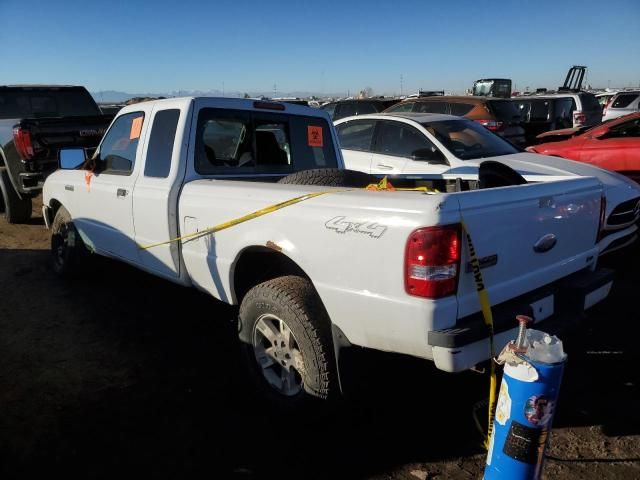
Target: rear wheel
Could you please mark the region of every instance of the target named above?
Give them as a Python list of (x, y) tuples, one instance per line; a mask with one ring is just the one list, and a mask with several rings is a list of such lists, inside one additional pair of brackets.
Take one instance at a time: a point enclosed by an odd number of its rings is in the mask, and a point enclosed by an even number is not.
[[(4, 205), (4, 215), (7, 222), (13, 224), (24, 223), (30, 219), (32, 210), (32, 203), (31, 198), (20, 198), (14, 188), (10, 180), (9, 175), (7, 170), (0, 168), (0, 187), (2, 198), (0, 203)], [(2, 210), (0, 205), (0, 212)]]
[(52, 232), (51, 241), (52, 266), (54, 271), (62, 277), (71, 277), (80, 272), (88, 259), (88, 252), (80, 236), (77, 231), (69, 213), (64, 207), (60, 207), (57, 211), (51, 227)]
[(364, 188), (370, 184), (379, 182), (375, 178), (366, 173), (358, 171), (332, 168), (325, 168), (321, 169), (315, 169), (300, 171), (287, 176), (280, 179), (278, 183), (305, 185), (315, 185), (341, 187)]
[(260, 394), (277, 407), (292, 412), (299, 411), (313, 402), (332, 399), (337, 395), (337, 378), (329, 318), (316, 292), (309, 280), (296, 276), (284, 276), (260, 284), (252, 288), (245, 296), (240, 306), (239, 333), (243, 354), (250, 375)]

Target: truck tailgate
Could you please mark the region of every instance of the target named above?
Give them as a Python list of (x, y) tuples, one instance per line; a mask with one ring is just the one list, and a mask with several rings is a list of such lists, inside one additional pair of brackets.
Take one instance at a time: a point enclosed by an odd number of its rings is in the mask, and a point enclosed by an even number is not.
[[(596, 239), (598, 234), (602, 188), (600, 183), (592, 176), (574, 179), (501, 188), (463, 192), (457, 195), (461, 215), (471, 236), (482, 270), (482, 275), (492, 304), (500, 303), (535, 289), (595, 264), (597, 252)], [(468, 248), (463, 244), (461, 271), (458, 289), (458, 319), (479, 311), (479, 305), (474, 278), (470, 266), (470, 258)], [(553, 314), (552, 304), (543, 305), (546, 312), (540, 312), (545, 316)]]
[(48, 158), (52, 156), (57, 158), (57, 151), (62, 148), (77, 147), (89, 148), (97, 146), (114, 116), (82, 116), (80, 117), (70, 117), (31, 119), (22, 120), (17, 126), (27, 129), (30, 133), (36, 155), (41, 154)]

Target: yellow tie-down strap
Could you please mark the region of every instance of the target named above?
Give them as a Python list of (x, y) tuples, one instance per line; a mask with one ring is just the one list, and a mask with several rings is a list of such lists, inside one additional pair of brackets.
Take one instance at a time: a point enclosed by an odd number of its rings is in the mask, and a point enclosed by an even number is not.
[[(173, 238), (173, 239), (144, 246), (138, 245), (139, 250), (147, 250), (159, 246), (195, 238), (227, 229), (234, 226), (279, 210), (325, 194), (336, 193), (354, 190), (351, 189), (347, 190), (336, 190), (311, 193), (300, 196), (275, 204), (266, 207), (237, 218), (197, 232)], [(364, 190), (377, 191), (420, 191), (426, 193), (437, 193), (437, 190), (428, 189), (427, 187), (405, 188), (394, 188), (385, 176), (378, 184), (369, 184)]]
[(488, 422), (487, 435), (484, 441), (484, 446), (487, 450), (493, 429), (493, 425), (494, 409), (496, 401), (496, 377), (495, 364), (493, 360), (495, 356), (494, 333), (494, 327), (492, 311), (488, 295), (482, 275), (480, 266), (470, 234), (466, 223), (462, 220), (462, 227), (468, 248), (473, 275), (484, 321), (489, 333), (490, 351), (490, 385), (488, 407)]

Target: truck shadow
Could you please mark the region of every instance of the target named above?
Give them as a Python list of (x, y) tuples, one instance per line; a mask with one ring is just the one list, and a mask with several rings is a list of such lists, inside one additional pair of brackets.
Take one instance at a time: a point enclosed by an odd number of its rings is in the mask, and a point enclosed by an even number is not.
[[(47, 267), (48, 252), (33, 250), (0, 250), (0, 422), (0, 473), (5, 479), (61, 471), (68, 475), (98, 478), (137, 474), (155, 478), (183, 477), (206, 474), (221, 477), (360, 478), (387, 472), (407, 463), (438, 461), (471, 456), (478, 457), (478, 475), (484, 458), (472, 414), (475, 403), (487, 396), (487, 378), (475, 373), (446, 375), (420, 360), (373, 352), (360, 352), (357, 396), (331, 415), (292, 418), (267, 409), (253, 394), (240, 365), (234, 321), (237, 310), (192, 289), (183, 288), (112, 261), (94, 259), (84, 277), (62, 283)], [(640, 359), (636, 345), (640, 330), (634, 296), (637, 289), (638, 270), (624, 270), (609, 300), (590, 313), (582, 329), (564, 340), (570, 355), (555, 426), (601, 425), (607, 435), (640, 433), (637, 407), (640, 397), (635, 370)]]

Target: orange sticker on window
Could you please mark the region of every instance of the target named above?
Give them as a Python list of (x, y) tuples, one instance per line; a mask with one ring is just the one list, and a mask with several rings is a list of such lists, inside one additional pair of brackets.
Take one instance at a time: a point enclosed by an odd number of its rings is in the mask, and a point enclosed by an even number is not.
[(132, 140), (136, 139), (140, 137), (143, 119), (143, 118), (144, 117), (141, 116), (134, 118), (131, 125), (130, 136), (130, 140)]
[(318, 126), (308, 126), (308, 145), (312, 147), (323, 147), (323, 132), (322, 127)]

